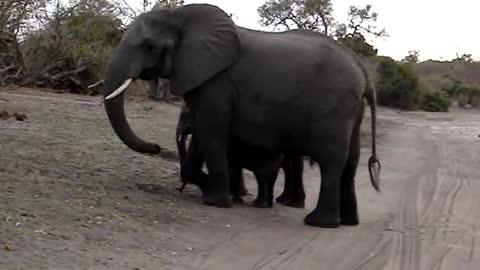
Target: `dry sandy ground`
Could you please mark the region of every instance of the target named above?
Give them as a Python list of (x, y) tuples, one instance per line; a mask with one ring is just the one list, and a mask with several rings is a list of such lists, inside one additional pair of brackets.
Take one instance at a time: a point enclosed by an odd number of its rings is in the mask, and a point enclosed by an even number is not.
[[(199, 191), (191, 186), (181, 195), (176, 189), (179, 185), (177, 162), (146, 156), (131, 151), (119, 141), (108, 124), (101, 99), (23, 90), (0, 89), (0, 109), (27, 114), (27, 121), (0, 120), (0, 269), (142, 269), (217, 269), (222, 270), (311, 269), (360, 270), (390, 269), (475, 270), (480, 269), (480, 183), (480, 113), (457, 111), (447, 114), (417, 113), (401, 113), (384, 109), (379, 111), (379, 152), (382, 163), (383, 191), (377, 194), (369, 184), (366, 161), (370, 153), (369, 116), (364, 121), (362, 155), (357, 177), (357, 187), (361, 222), (359, 226), (334, 229), (313, 228), (303, 225), (302, 219), (315, 205), (320, 183), (318, 168), (305, 170), (305, 184), (307, 192), (307, 205), (305, 209), (293, 209), (278, 205), (271, 209), (256, 209), (244, 204), (227, 210), (200, 205)], [(179, 110), (178, 106), (149, 102), (128, 102), (127, 113), (134, 129), (142, 137), (174, 149), (174, 129)], [(247, 173), (250, 193), (256, 193), (255, 183)], [(283, 184), (282, 175), (275, 190), (278, 195)]]

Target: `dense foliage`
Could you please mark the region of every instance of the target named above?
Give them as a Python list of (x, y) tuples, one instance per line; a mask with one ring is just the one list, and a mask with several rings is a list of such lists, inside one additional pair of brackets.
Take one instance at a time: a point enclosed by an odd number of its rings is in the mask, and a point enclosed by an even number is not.
[(443, 92), (436, 91), (438, 92), (429, 92), (423, 95), (421, 105), (421, 109), (426, 111), (435, 112), (448, 112), (450, 105), (451, 102), (449, 97)]
[(94, 88), (88, 86), (102, 80), (106, 63), (120, 40), (123, 32), (126, 28), (129, 21), (141, 12), (148, 10), (156, 4), (160, 4), (170, 7), (182, 5), (184, 0), (141, 1), (141, 8), (137, 10), (127, 5), (125, 1), (102, 0), (72, 0), (68, 1), (52, 0), (33, 1), (29, 0), (9, 0), (0, 4), (0, 85), (10, 84), (45, 87), (62, 90), (68, 89), (70, 92), (96, 94), (101, 88), (101, 84)]
[(421, 92), (418, 77), (413, 69), (412, 65), (397, 62), (390, 58), (385, 57), (381, 59), (377, 69), (379, 79), (377, 83), (378, 99), (378, 103), (382, 105), (396, 107), (409, 110), (417, 108), (421, 96)]

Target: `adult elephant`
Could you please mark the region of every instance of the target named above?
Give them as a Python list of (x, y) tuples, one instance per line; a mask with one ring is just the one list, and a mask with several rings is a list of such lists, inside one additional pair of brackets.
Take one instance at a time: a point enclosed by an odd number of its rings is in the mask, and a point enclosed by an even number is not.
[(354, 184), (354, 178), (359, 158), (359, 132), (364, 110), (364, 97), (369, 101), (372, 115), (372, 155), (368, 163), (371, 183), (378, 191), (380, 165), (375, 151), (376, 98), (375, 91), (365, 69), (351, 52), (326, 36), (306, 30), (296, 30), (279, 33), (260, 32), (236, 26), (227, 14), (216, 6), (205, 4), (193, 4), (173, 9), (156, 9), (138, 16), (125, 33), (108, 64), (105, 81), (105, 105), (109, 120), (115, 132), (124, 143), (135, 151), (154, 154), (160, 152), (160, 146), (137, 138), (125, 118), (123, 93), (133, 79), (151, 80), (157, 78), (170, 78), (173, 94), (182, 96), (194, 113), (194, 134), (198, 139), (200, 149), (205, 158), (209, 174), (208, 184), (202, 191), (204, 203), (220, 207), (231, 207), (229, 192), (228, 140), (233, 137), (247, 144), (267, 150), (276, 151), (309, 157), (319, 165), (322, 179), (317, 207), (303, 219), (306, 224), (323, 227), (336, 227), (342, 224), (358, 224), (357, 203)]
[[(305, 195), (303, 183), (303, 159), (301, 156), (277, 154), (273, 162), (263, 166), (258, 166), (265, 162), (260, 155), (262, 151), (256, 151), (251, 149), (247, 146), (243, 146), (237, 142), (233, 141), (230, 145), (229, 154), (229, 159), (231, 183), (231, 193), (236, 201), (241, 202), (241, 196), (247, 195), (248, 192), (245, 186), (242, 169), (245, 168), (253, 171), (257, 180), (259, 187), (259, 195), (254, 202), (254, 206), (261, 207), (271, 207), (271, 200), (270, 198), (273, 194), (274, 179), (269, 179), (269, 177), (276, 177), (280, 168), (283, 169), (285, 178), (283, 191), (276, 201), (287, 206), (298, 208), (303, 208), (305, 204)], [(184, 186), (189, 182), (193, 183), (203, 189), (203, 180), (208, 178), (201, 170), (205, 160), (199, 151), (193, 151), (199, 147), (196, 147), (194, 138), (188, 146), (188, 156), (187, 153), (187, 137), (192, 134), (193, 126), (193, 113), (184, 102), (181, 108), (180, 115), (176, 129), (176, 136), (177, 150), (180, 158), (181, 176)]]

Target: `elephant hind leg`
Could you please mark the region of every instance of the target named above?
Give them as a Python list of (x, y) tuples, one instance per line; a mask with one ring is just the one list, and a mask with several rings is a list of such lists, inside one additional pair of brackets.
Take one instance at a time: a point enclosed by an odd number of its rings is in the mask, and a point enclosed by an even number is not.
[(323, 149), (317, 148), (317, 156), (312, 156), (312, 159), (317, 162), (320, 168), (321, 180), (320, 190), (316, 208), (304, 218), (304, 223), (307, 225), (328, 228), (337, 228), (340, 224), (340, 182), (347, 158), (349, 146), (349, 141), (348, 136), (345, 136), (345, 140), (341, 142), (337, 139), (341, 137), (339, 133), (336, 139), (324, 140)]
[(357, 137), (358, 142), (352, 142), (348, 159), (344, 170), (341, 178), (340, 189), (340, 217), (342, 225), (358, 225), (359, 221), (358, 215), (356, 194), (355, 189), (355, 184), (354, 180), (358, 164), (360, 148), (359, 145), (359, 135)]
[(357, 205), (357, 201), (355, 187), (355, 178), (360, 156), (360, 128), (363, 117), (364, 106), (362, 106), (357, 122), (352, 132), (347, 162), (342, 174), (340, 192), (340, 209), (341, 225), (358, 225), (359, 221)]

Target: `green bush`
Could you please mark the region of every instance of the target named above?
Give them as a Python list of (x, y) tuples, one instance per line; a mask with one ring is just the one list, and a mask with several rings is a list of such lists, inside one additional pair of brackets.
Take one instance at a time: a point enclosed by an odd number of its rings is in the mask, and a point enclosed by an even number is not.
[[(103, 79), (105, 66), (114, 49), (122, 37), (121, 23), (119, 19), (110, 14), (101, 14), (88, 10), (76, 10), (57, 24), (51, 24), (26, 36), (22, 44), (22, 49), (28, 52), (25, 56), (25, 63), (31, 73), (42, 74), (46, 79), (36, 80), (35, 84), (39, 86), (50, 87), (54, 89), (68, 89), (72, 92), (91, 92), (96, 93), (93, 89), (87, 90), (86, 86)], [(61, 72), (80, 70), (80, 71), (59, 80), (48, 80)]]
[(468, 85), (464, 84), (462, 81), (456, 80), (451, 80), (451, 82), (446, 86), (442, 88), (442, 92), (446, 93), (450, 97), (458, 101), (460, 107), (464, 107), (468, 104), (477, 106), (478, 101), (476, 101), (480, 96), (480, 86)]
[(394, 107), (411, 110), (417, 108), (420, 100), (421, 92), (418, 78), (412, 65), (408, 63), (399, 63), (392, 59), (387, 57), (382, 57), (377, 68), (378, 76), (379, 78), (376, 85), (378, 93), (378, 103), (382, 105)]
[(461, 81), (457, 80), (451, 80), (451, 82), (446, 86), (442, 88), (443, 91), (453, 98), (457, 98), (463, 95), (467, 95), (467, 93), (469, 90), (467, 88)]
[(446, 93), (442, 92), (429, 92), (425, 94), (424, 94), (422, 99), (421, 108), (423, 110), (431, 112), (448, 112), (451, 103), (450, 99)]

